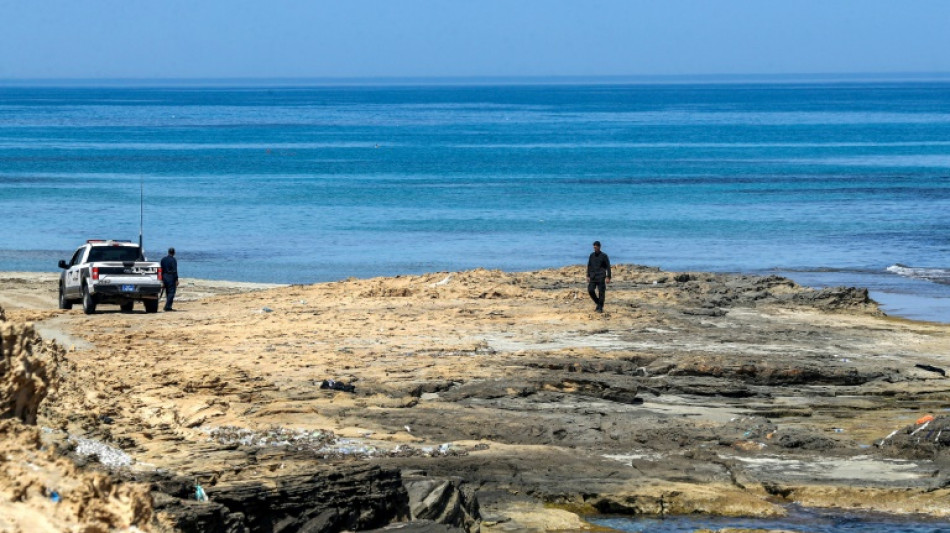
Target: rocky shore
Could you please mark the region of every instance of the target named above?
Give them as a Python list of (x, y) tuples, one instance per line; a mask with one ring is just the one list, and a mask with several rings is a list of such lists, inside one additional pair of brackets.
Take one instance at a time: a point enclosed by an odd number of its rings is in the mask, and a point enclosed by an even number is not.
[(0, 362), (0, 450), (0, 530), (123, 530), (239, 532), (330, 532), (393, 527), (416, 531), (531, 531), (588, 529), (586, 514), (706, 514), (780, 516), (788, 504), (950, 517), (950, 326), (885, 317), (861, 288), (807, 289), (784, 278), (669, 272), (625, 264), (615, 269), (604, 315), (593, 313), (580, 266), (522, 274), (486, 270), (272, 287), (184, 280), (179, 313), (152, 315), (103, 307), (99, 315), (57, 310), (55, 276), (8, 273), (0, 276), (3, 358)]

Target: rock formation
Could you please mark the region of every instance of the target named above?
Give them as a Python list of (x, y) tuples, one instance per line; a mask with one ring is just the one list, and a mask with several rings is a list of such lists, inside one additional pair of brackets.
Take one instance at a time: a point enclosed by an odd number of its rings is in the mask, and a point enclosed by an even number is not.
[[(0, 324), (0, 448), (0, 531), (103, 531), (134, 526), (148, 527), (152, 520), (151, 498), (145, 486), (116, 483), (111, 475), (84, 471), (43, 442), (42, 433), (34, 426), (41, 402), (55, 387), (58, 367), (63, 361), (63, 351), (53, 343), (41, 341), (31, 324), (16, 324), (3, 320)], [(0, 307), (0, 318), (5, 315)]]
[[(129, 502), (122, 520), (141, 528), (199, 531), (334, 532), (409, 523), (405, 530), (422, 532), (580, 529), (590, 513), (658, 514), (693, 513), (780, 515), (789, 504), (947, 516), (950, 479), (943, 408), (950, 397), (943, 368), (950, 368), (949, 327), (885, 318), (864, 289), (808, 289), (783, 278), (668, 272), (620, 264), (608, 291), (606, 314), (593, 314), (580, 266), (518, 274), (484, 270), (337, 282), (189, 298), (189, 280), (183, 283), (179, 314), (105, 313), (91, 316), (52, 309), (8, 309), (7, 316), (16, 325), (28, 316), (74, 340), (79, 348), (46, 361), (48, 398), (38, 405), (9, 400), (47, 429), (33, 442), (75, 467), (77, 476), (96, 476), (103, 499)], [(18, 353), (43, 354), (46, 345), (17, 334)], [(131, 496), (142, 490), (151, 498), (147, 507)]]

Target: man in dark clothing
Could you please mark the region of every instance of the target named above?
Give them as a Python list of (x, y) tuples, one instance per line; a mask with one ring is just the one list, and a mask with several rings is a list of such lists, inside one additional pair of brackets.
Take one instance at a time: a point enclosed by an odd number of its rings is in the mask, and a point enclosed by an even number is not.
[(606, 284), (610, 282), (611, 278), (611, 269), (609, 259), (607, 255), (601, 251), (601, 243), (596, 240), (593, 244), (594, 252), (590, 254), (587, 269), (588, 292), (590, 296), (594, 301), (596, 305), (596, 312), (602, 313), (605, 300)]
[(162, 280), (166, 295), (166, 303), (164, 307), (164, 311), (175, 311), (172, 307), (178, 283), (178, 274), (177, 261), (175, 257), (175, 250), (173, 247), (168, 249), (168, 255), (161, 260), (160, 264), (162, 271)]

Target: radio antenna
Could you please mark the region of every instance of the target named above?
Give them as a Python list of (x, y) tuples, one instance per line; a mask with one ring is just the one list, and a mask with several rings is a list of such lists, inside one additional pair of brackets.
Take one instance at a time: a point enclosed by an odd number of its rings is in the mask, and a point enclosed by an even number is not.
[(140, 175), (140, 225), (139, 242), (140, 256), (144, 259), (143, 237), (144, 215), (144, 177)]

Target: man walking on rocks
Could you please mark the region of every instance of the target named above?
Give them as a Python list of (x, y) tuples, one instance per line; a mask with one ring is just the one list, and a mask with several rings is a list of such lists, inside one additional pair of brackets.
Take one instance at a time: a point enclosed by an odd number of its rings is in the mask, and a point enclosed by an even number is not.
[(600, 241), (594, 241), (593, 246), (594, 251), (590, 254), (587, 267), (588, 292), (590, 296), (594, 301), (596, 305), (596, 312), (602, 313), (605, 301), (606, 284), (610, 282), (611, 278), (611, 269), (609, 259), (606, 253), (601, 251), (601, 245)]
[(164, 311), (175, 311), (172, 307), (179, 281), (178, 276), (177, 261), (175, 257), (175, 250), (173, 247), (168, 249), (168, 255), (161, 260), (160, 264), (162, 271), (162, 280), (166, 296), (166, 303), (164, 307)]

